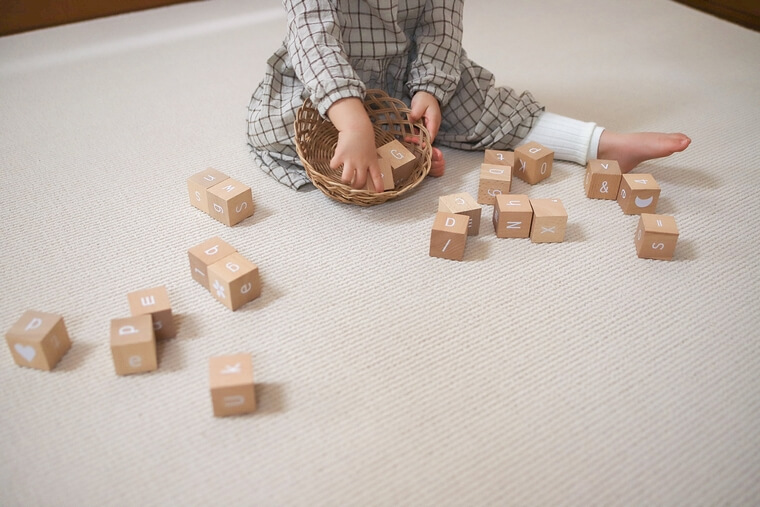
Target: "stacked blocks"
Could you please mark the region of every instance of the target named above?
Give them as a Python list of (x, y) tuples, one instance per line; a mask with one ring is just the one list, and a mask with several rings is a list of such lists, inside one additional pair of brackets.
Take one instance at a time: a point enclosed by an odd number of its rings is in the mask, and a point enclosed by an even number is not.
[(514, 152), (495, 150), (485, 150), (484, 161), (481, 165), (479, 182), (478, 197), (477, 202), (481, 204), (494, 205), (496, 200), (496, 196), (509, 193), (511, 189), (512, 170), (514, 163)]
[(656, 208), (660, 193), (660, 188), (653, 176), (650, 174), (624, 174), (622, 178), (619, 191), (617, 198), (618, 203), (625, 214), (655, 213)]
[(111, 320), (110, 335), (110, 344), (115, 370), (118, 375), (127, 375), (152, 371), (158, 368), (156, 341), (153, 324), (153, 320), (150, 314), (144, 314), (131, 317)]
[(252, 358), (250, 354), (238, 354), (234, 355), (210, 357), (209, 362), (209, 382), (214, 416), (220, 417), (254, 412), (256, 408), (255, 386), (253, 375)]
[(595, 199), (599, 199), (616, 200), (618, 193), (622, 176), (618, 162), (614, 160), (589, 160), (587, 164), (584, 183), (585, 192), (587, 197)]
[(675, 219), (672, 216), (641, 213), (634, 241), (635, 243), (638, 257), (660, 260), (671, 260), (673, 256), (679, 234)]
[(470, 219), (469, 216), (445, 212), (438, 212), (435, 217), (434, 223), (431, 231), (429, 256), (443, 258), (453, 260), (462, 260), (464, 255)]
[(466, 215), (469, 217), (468, 230), (468, 235), (475, 236), (479, 234), (480, 224), (481, 220), (482, 208), (468, 193), (459, 193), (440, 197), (438, 211), (443, 212)]
[(130, 293), (127, 295), (132, 316), (135, 316), (147, 314), (151, 316), (156, 339), (168, 339), (176, 337), (176, 330), (173, 318), (171, 305), (169, 299), (168, 292), (165, 286), (160, 286), (153, 288), (147, 289)]
[(517, 194), (498, 195), (494, 206), (493, 221), (494, 229), (497, 237), (502, 238), (526, 238), (530, 236), (531, 227), (533, 215), (533, 209), (527, 195)]
[(409, 177), (416, 167), (416, 158), (412, 152), (407, 149), (399, 140), (394, 140), (377, 148), (377, 153), (379, 157), (390, 164), (393, 177), (393, 181), (394, 187), (401, 185)]
[(235, 248), (216, 236), (189, 249), (188, 253), (192, 277), (207, 289), (218, 300), (233, 311), (260, 296), (261, 287), (258, 267), (237, 252)]
[(71, 343), (62, 316), (60, 315), (29, 310), (25, 312), (6, 334), (6, 340), (14, 360), (18, 365), (46, 371), (51, 371), (71, 347)]
[(554, 155), (554, 151), (535, 142), (529, 142), (514, 149), (514, 175), (530, 184), (535, 184), (551, 176)]
[(254, 209), (251, 188), (211, 167), (190, 177), (187, 182), (190, 199), (192, 205), (228, 226), (232, 226), (253, 215)]

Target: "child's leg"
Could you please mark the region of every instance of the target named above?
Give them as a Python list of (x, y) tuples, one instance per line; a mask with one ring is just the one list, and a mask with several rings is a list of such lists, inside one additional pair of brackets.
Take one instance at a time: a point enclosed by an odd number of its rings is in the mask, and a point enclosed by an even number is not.
[(651, 159), (663, 157), (682, 151), (688, 147), (690, 139), (682, 134), (648, 133), (626, 133), (622, 134), (609, 131), (592, 123), (583, 122), (548, 112), (543, 112), (538, 117), (521, 144), (531, 141), (537, 142), (554, 150), (556, 159), (575, 162), (584, 166), (589, 159), (608, 159), (617, 160), (623, 172), (628, 172), (642, 162)]

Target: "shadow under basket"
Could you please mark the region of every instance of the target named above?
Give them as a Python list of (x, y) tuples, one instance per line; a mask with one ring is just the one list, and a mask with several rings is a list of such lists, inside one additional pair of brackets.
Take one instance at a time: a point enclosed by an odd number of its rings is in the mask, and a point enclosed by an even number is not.
[(324, 193), (331, 198), (344, 203), (366, 206), (379, 204), (400, 196), (413, 189), (426, 177), (430, 170), (432, 150), (429, 141), (429, 134), (421, 122), (413, 123), (409, 121), (409, 108), (401, 101), (391, 97), (381, 90), (366, 90), (364, 104), (375, 130), (375, 143), (377, 148), (396, 139), (413, 153), (417, 161), (416, 167), (406, 179), (399, 182), (394, 189), (383, 192), (355, 189), (341, 182), (342, 169), (332, 170), (329, 164), (335, 152), (338, 139), (338, 132), (332, 123), (320, 115), (309, 98), (298, 110), (295, 125), (297, 152), (312, 183)]

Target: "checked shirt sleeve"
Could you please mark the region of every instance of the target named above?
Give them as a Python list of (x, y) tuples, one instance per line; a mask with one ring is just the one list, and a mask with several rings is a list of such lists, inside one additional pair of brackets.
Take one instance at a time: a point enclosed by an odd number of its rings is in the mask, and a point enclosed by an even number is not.
[(461, 42), (462, 36), (462, 22), (463, 0), (428, 0), (414, 34), (417, 52), (411, 64), (407, 86), (411, 96), (420, 91), (425, 91), (435, 96), (442, 105), (447, 104), (457, 88), (460, 76), (460, 58), (462, 54)]
[(365, 86), (350, 64), (341, 39), (341, 31), (338, 21), (339, 14), (334, 0), (283, 0), (288, 16), (287, 49), (296, 74), (303, 83), (310, 95), (312, 101), (322, 115), (325, 115), (330, 106), (339, 99), (351, 97), (364, 98)]

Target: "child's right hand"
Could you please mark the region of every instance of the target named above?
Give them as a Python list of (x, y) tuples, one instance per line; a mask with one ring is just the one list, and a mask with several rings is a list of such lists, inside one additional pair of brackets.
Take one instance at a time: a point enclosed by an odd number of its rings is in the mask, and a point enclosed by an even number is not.
[(375, 143), (374, 129), (361, 100), (357, 98), (346, 98), (335, 102), (327, 111), (327, 115), (335, 126), (339, 133), (335, 153), (330, 162), (330, 167), (336, 170), (343, 166), (341, 181), (358, 189), (364, 188), (368, 177), (372, 177), (375, 188), (383, 189), (383, 182), (377, 158)]

